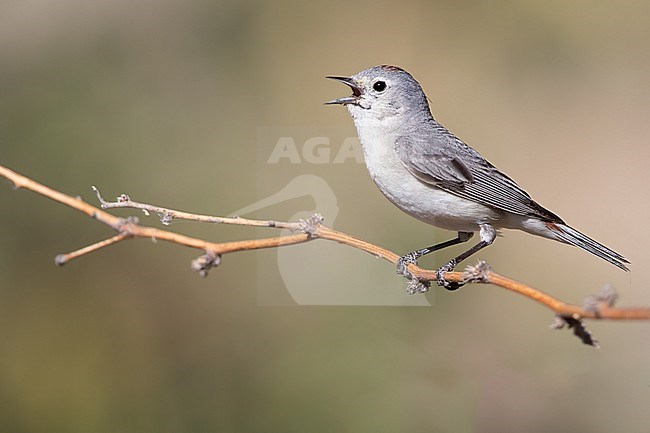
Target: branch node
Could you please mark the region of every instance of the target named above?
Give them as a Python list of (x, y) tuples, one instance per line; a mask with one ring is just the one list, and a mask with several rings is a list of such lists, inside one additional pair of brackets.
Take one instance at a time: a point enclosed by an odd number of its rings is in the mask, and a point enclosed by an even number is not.
[(601, 289), (600, 293), (597, 294), (597, 299), (602, 302), (606, 303), (608, 307), (613, 307), (617, 301), (619, 296), (615, 287), (611, 284), (605, 284)]
[(468, 266), (463, 273), (462, 280), (463, 278), (463, 283), (489, 283), (489, 272), (491, 271), (491, 267), (487, 262), (480, 260), (476, 265), (472, 265)]
[(618, 293), (612, 284), (606, 284), (601, 289), (599, 293), (586, 297), (583, 303), (583, 307), (586, 311), (593, 312), (597, 318), (601, 318), (600, 311), (602, 307), (612, 308), (618, 299)]
[(321, 226), (324, 221), (324, 217), (319, 213), (315, 213), (310, 217), (306, 219), (299, 219), (300, 229), (302, 232), (307, 234), (312, 238), (320, 225)]
[(168, 226), (170, 225), (173, 219), (173, 214), (170, 212), (164, 212), (159, 214), (160, 220), (163, 225)]
[(207, 277), (210, 270), (220, 265), (222, 260), (221, 255), (215, 253), (211, 251), (206, 251), (205, 253), (191, 262), (191, 266), (192, 270), (198, 272), (201, 277)]
[(429, 291), (430, 287), (430, 281), (426, 281), (415, 278), (411, 278), (408, 282), (406, 290), (407, 294), (412, 295), (416, 294), (425, 293)]
[(117, 231), (124, 237), (131, 237), (134, 235), (134, 231), (138, 228), (133, 226), (139, 226), (139, 218), (134, 216), (129, 216), (125, 218), (119, 218), (117, 223), (112, 227)]
[(577, 313), (570, 316), (562, 315), (556, 315), (553, 321), (550, 325), (551, 329), (563, 329), (564, 327), (568, 327), (568, 329), (573, 329), (573, 334), (581, 340), (584, 344), (589, 345), (597, 349), (601, 348), (598, 342), (592, 335), (591, 332), (587, 330), (581, 318)]
[(68, 261), (68, 259), (66, 255), (64, 254), (57, 254), (54, 259), (56, 266), (61, 266), (65, 265)]

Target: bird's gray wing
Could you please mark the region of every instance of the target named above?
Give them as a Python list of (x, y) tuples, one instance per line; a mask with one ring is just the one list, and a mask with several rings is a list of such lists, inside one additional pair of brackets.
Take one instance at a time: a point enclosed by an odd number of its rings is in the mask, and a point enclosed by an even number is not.
[(444, 145), (433, 145), (424, 140), (405, 136), (396, 139), (395, 150), (402, 163), (411, 174), (423, 182), (440, 188), (460, 197), (494, 208), (520, 215), (533, 216), (546, 221), (563, 222), (559, 217), (533, 201), (529, 195), (511, 179), (497, 169), (473, 149), (451, 134), (439, 138), (445, 141)]
[(473, 175), (466, 165), (457, 157), (436, 152), (407, 152), (402, 146), (400, 158), (412, 175), (413, 175), (423, 182), (437, 185), (443, 183), (460, 187), (473, 181)]

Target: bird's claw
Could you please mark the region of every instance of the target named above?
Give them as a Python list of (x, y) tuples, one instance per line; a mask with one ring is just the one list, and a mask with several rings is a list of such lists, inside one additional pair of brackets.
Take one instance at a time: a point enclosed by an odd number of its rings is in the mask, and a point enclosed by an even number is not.
[(418, 256), (417, 256), (416, 252), (411, 252), (399, 258), (397, 262), (397, 273), (405, 277), (409, 280), (413, 280), (413, 275), (408, 269), (408, 265), (413, 264), (417, 264), (417, 260)]
[(449, 291), (454, 291), (458, 289), (463, 286), (463, 283), (447, 281), (444, 277), (444, 273), (452, 271), (456, 265), (456, 260), (451, 260), (450, 262), (440, 268), (436, 272), (437, 278), (437, 282), (438, 286), (442, 286)]
[(418, 256), (417, 252), (411, 252), (399, 258), (397, 262), (397, 273), (407, 278), (408, 282), (406, 292), (411, 295), (419, 293), (427, 293), (431, 285), (429, 281), (423, 281), (414, 277), (407, 267), (411, 264), (417, 264), (417, 260)]

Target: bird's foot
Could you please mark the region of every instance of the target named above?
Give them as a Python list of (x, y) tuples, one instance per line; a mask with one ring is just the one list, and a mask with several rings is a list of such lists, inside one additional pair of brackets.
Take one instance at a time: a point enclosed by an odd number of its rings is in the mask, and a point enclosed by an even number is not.
[(417, 260), (419, 257), (416, 250), (403, 256), (398, 259), (397, 264), (397, 273), (405, 277), (409, 280), (413, 280), (413, 275), (408, 269), (408, 265), (413, 264), (417, 264)]
[(417, 259), (422, 256), (421, 251), (414, 251), (401, 257), (397, 262), (397, 273), (407, 278), (408, 282), (406, 292), (411, 295), (419, 293), (426, 293), (430, 287), (430, 281), (423, 281), (414, 277), (408, 269), (408, 265), (413, 264), (417, 264)]
[(453, 291), (457, 290), (465, 284), (462, 283), (446, 281), (444, 277), (444, 274), (453, 270), (457, 264), (455, 259), (453, 259), (445, 265), (440, 268), (436, 271), (437, 279), (437, 284), (443, 287), (449, 291)]

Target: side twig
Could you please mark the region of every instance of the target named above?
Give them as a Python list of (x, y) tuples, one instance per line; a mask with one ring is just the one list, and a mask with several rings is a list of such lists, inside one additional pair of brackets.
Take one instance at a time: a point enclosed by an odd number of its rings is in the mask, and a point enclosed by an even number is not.
[(107, 202), (102, 196), (98, 188), (94, 186), (91, 187), (96, 194), (102, 209), (125, 208), (138, 209), (143, 211), (147, 217), (152, 213), (158, 214), (163, 225), (169, 225), (173, 219), (180, 219), (211, 223), (238, 225), (262, 227), (271, 227), (285, 229), (296, 230), (300, 230), (300, 223), (281, 222), (270, 220), (265, 221), (246, 219), (238, 217), (232, 218), (195, 214), (166, 208), (149, 204), (141, 203), (131, 200), (129, 196), (125, 194), (118, 196), (116, 202)]

